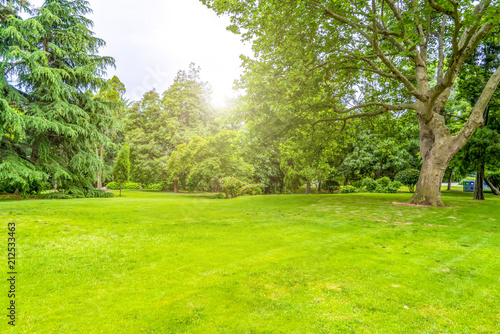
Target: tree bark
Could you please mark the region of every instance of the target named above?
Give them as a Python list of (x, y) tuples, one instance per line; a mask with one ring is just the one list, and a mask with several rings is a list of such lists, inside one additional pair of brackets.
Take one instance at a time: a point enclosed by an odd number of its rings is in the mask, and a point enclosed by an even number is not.
[(311, 183), (312, 182), (308, 181), (306, 187), (305, 195), (306, 193), (306, 195), (310, 195), (311, 193)]
[(447, 190), (450, 191), (451, 189), (452, 180), (455, 168), (452, 168), (450, 172), (448, 183), (448, 187)]
[(478, 168), (478, 169), (476, 173), (476, 181), (474, 191), (474, 195), (473, 199), (476, 200), (485, 200), (484, 193), (483, 185), (484, 179), (484, 172), (485, 168), (484, 164), (481, 164)]
[[(98, 189), (102, 189), (103, 185), (103, 168), (101, 164), (99, 169), (98, 178)], [(105, 144), (101, 143), (100, 155), (100, 159), (102, 165), (103, 164), (104, 162), (104, 145)]]
[(380, 179), (383, 171), (383, 161), (381, 161), (379, 167), (380, 168), (376, 171), (375, 172), (375, 180), (376, 180)]
[(174, 191), (175, 193), (179, 193), (179, 180), (175, 179), (173, 184), (174, 186)]
[(485, 181), (488, 186), (496, 196), (500, 196), (500, 190), (495, 187), (490, 181), (489, 179), (485, 177)]
[(441, 197), (441, 188), (444, 175), (449, 163), (459, 148), (453, 147), (453, 137), (449, 134), (449, 130), (446, 126), (443, 117), (431, 111), (431, 115), (426, 115), (423, 110), (419, 115), (420, 141), (420, 151), (423, 162), (418, 183), (417, 181), (415, 192), (410, 203), (415, 204), (434, 206), (444, 206)]
[(122, 184), (120, 181), (120, 195), (119, 195), (121, 198), (122, 190)]
[(415, 192), (410, 203), (434, 206), (444, 206), (441, 197), (441, 187), (443, 178), (447, 167), (448, 161), (440, 157), (437, 152), (432, 155), (424, 158), (419, 180), (417, 183)]
[(317, 193), (320, 193), (321, 191), (321, 187), (322, 183), (320, 180), (318, 183)]

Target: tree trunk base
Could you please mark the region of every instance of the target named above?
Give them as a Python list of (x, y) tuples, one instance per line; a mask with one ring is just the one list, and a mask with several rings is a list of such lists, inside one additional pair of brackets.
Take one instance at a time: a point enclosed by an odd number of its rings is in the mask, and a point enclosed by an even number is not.
[(441, 198), (441, 196), (436, 197), (432, 196), (418, 196), (416, 192), (409, 203), (415, 205), (430, 206), (445, 207), (445, 206)]

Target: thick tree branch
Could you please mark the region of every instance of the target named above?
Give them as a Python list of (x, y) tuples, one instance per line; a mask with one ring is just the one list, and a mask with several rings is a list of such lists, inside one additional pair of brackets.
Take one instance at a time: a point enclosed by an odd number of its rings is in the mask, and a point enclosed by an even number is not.
[(500, 196), (500, 190), (495, 187), (487, 177), (485, 177), (485, 181), (488, 186), (496, 196)]
[(358, 113), (343, 117), (335, 118), (331, 118), (319, 120), (313, 123), (313, 125), (323, 122), (329, 122), (346, 121), (350, 119), (374, 116), (382, 114), (389, 111), (399, 111), (411, 109), (415, 109), (415, 104), (391, 105), (386, 104), (379, 102), (368, 102), (370, 103), (361, 104), (357, 106), (342, 110), (337, 109), (335, 106), (325, 106), (332, 109), (339, 114), (344, 114), (356, 110), (374, 106), (380, 106), (381, 108), (375, 111), (371, 112), (366, 112)]
[(463, 128), (455, 138), (454, 143), (456, 146), (461, 148), (468, 140), (472, 135), (477, 128), (484, 124), (484, 119), (483, 115), (486, 108), (488, 104), (496, 90), (500, 82), (500, 67), (498, 67), (494, 74), (491, 76), (482, 93), (472, 110), (471, 110), (469, 119)]
[(385, 3), (387, 3), (394, 14), (394, 15), (398, 21), (402, 21), (402, 16), (395, 4), (392, 0), (385, 0)]

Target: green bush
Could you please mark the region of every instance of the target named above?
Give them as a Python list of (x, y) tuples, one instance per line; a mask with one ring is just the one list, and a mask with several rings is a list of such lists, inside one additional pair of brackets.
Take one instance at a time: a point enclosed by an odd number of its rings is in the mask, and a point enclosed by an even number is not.
[(377, 187), (385, 188), (389, 186), (391, 183), (392, 182), (390, 178), (386, 177), (382, 177), (376, 181), (377, 185)]
[(356, 187), (349, 185), (341, 188), (340, 192), (341, 194), (356, 193), (358, 192), (358, 189)]
[(328, 179), (322, 183), (322, 188), (330, 193), (333, 193), (341, 188), (339, 182), (333, 179)]
[(251, 195), (262, 195), (262, 189), (260, 184), (248, 184), (239, 189), (238, 194), (240, 196)]
[[(140, 185), (139, 183), (129, 182), (124, 182), (122, 185), (122, 189), (140, 189)], [(119, 190), (120, 188), (120, 184), (117, 182), (111, 182), (106, 185), (106, 189), (113, 190)]]
[(111, 198), (116, 196), (113, 193), (107, 192), (100, 190), (92, 190), (88, 191), (85, 197), (90, 198)]
[(376, 187), (375, 192), (378, 193), (397, 193), (398, 191), (403, 185), (401, 182), (397, 181), (391, 181), (389, 177), (384, 177), (376, 181), (377, 186)]
[(218, 193), (214, 195), (214, 198), (217, 199), (226, 199), (226, 195), (223, 193)]
[(362, 181), (360, 180), (356, 180), (358, 181), (354, 181), (349, 184), (353, 186), (357, 188), (363, 187), (362, 186)]
[(366, 191), (371, 192), (375, 192), (377, 188), (377, 182), (374, 180), (370, 178), (364, 178), (361, 183), (361, 187), (365, 189)]
[(122, 189), (131, 189), (136, 190), (140, 189), (140, 183), (129, 182), (125, 182), (122, 186)]
[(52, 193), (43, 194), (39, 195), (39, 198), (42, 199), (73, 199), (74, 197), (68, 194), (60, 192), (50, 192)]
[(163, 186), (162, 183), (152, 183), (154, 184), (149, 184), (144, 187), (143, 188), (143, 189), (148, 190), (154, 190), (159, 191), (163, 190)]
[(119, 184), (116, 182), (111, 182), (106, 185), (106, 189), (113, 190), (119, 190)]
[(410, 192), (414, 192), (415, 188), (415, 186), (417, 183), (419, 179), (420, 173), (418, 170), (414, 169), (406, 169), (408, 170), (404, 170), (397, 174), (395, 180), (401, 182), (401, 183), (409, 188)]
[(65, 194), (69, 195), (73, 198), (85, 198), (86, 196), (86, 194), (82, 189), (74, 187), (67, 188), (69, 189), (65, 191)]
[(221, 187), (225, 194), (226, 194), (227, 198), (234, 198), (238, 196), (239, 189), (246, 185), (246, 183), (233, 177), (226, 177), (222, 179), (221, 178), (220, 183)]
[(111, 198), (115, 196), (113, 193), (106, 192), (101, 190), (91, 189), (93, 190), (84, 191), (80, 189), (76, 188), (71, 188), (68, 190), (63, 192), (57, 191), (45, 193), (38, 196), (38, 198), (43, 199), (64, 199), (87, 198)]

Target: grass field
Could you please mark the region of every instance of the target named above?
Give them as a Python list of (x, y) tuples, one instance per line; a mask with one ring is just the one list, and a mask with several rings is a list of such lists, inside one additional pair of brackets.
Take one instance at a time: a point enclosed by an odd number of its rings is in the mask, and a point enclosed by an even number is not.
[[(0, 219), (4, 236), (0, 242), (7, 244), (7, 222), (17, 223), (17, 326), (11, 330), (4, 315), (0, 328), (4, 333), (500, 333), (500, 214), (500, 199), (487, 194), (486, 202), (471, 201), (471, 194), (452, 192), (443, 194), (447, 208), (427, 208), (390, 205), (409, 200), (410, 194), (297, 195), (245, 197), (231, 200), (216, 200), (207, 195), (125, 191), (123, 198), (103, 199), (0, 201)], [(7, 306), (7, 284), (3, 284), (0, 301), (3, 311)]]

